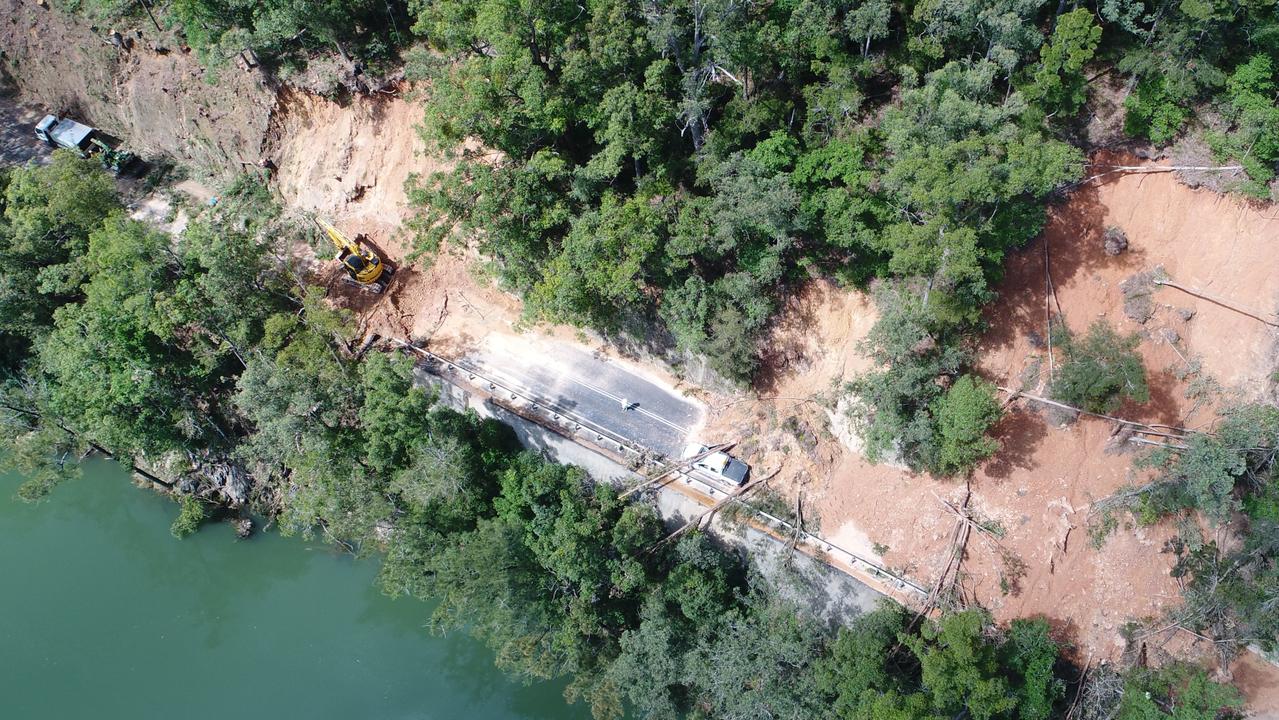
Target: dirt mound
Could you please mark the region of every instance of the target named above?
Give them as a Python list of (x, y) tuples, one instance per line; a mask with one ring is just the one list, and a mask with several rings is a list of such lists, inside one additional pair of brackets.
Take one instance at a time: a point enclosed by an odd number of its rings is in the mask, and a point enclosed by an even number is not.
[[(125, 139), (132, 150), (148, 157), (166, 157), (202, 169), (217, 169), (225, 173), (241, 172), (244, 163), (256, 164), (275, 98), (261, 73), (245, 73), (233, 68), (223, 71), (214, 85), (196, 59), (147, 25), (116, 27), (131, 49), (119, 49), (106, 40), (113, 29), (93, 28), (66, 15), (23, 0), (0, 0), (0, 58), (3, 68), (21, 90), (25, 102), (39, 104), (50, 112), (67, 115)], [(152, 49), (157, 45), (168, 48), (161, 52)]]

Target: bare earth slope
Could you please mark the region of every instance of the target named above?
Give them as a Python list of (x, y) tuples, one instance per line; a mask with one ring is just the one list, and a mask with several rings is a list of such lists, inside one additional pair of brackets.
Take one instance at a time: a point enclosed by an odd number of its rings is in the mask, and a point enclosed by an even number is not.
[[(1048, 242), (1052, 277), (1068, 326), (1081, 333), (1097, 318), (1144, 337), (1140, 347), (1151, 381), (1151, 402), (1123, 408), (1119, 415), (1137, 420), (1203, 428), (1215, 413), (1188, 400), (1179, 373), (1195, 360), (1228, 391), (1253, 400), (1273, 396), (1275, 333), (1267, 324), (1167, 287), (1153, 290), (1150, 317), (1143, 325), (1126, 317), (1121, 282), (1160, 265), (1174, 281), (1270, 314), (1279, 306), (1279, 281), (1272, 258), (1279, 249), (1279, 221), (1273, 208), (1260, 210), (1235, 199), (1179, 185), (1170, 174), (1111, 175), (1105, 183), (1085, 187), (1054, 208), (1044, 236), (1010, 258), (998, 301), (986, 313), (991, 329), (980, 345), (979, 371), (997, 383), (1034, 392), (1047, 380), (1046, 349), (1032, 342), (1032, 335), (1045, 336), (1044, 242)], [(1058, 428), (1036, 408), (1017, 403), (997, 430), (1004, 448), (971, 479), (976, 513), (1000, 525), (1007, 533), (1000, 543), (977, 538), (969, 543), (963, 584), (967, 592), (1003, 620), (1032, 615), (1047, 616), (1063, 639), (1077, 644), (1080, 659), (1115, 657), (1125, 644), (1119, 630), (1127, 620), (1155, 615), (1180, 601), (1176, 584), (1167, 574), (1173, 558), (1161, 551), (1173, 527), (1121, 527), (1100, 550), (1090, 546), (1086, 530), (1089, 504), (1136, 480), (1132, 452), (1114, 448), (1111, 422), (1085, 420)], [(879, 549), (888, 565), (907, 569), (917, 580), (932, 581), (947, 550), (953, 519), (939, 499), (960, 497), (964, 483), (914, 476), (900, 468), (870, 465), (847, 447), (857, 445), (834, 422), (835, 435), (822, 431), (827, 408), (807, 400), (817, 394), (834, 399), (833, 386), (867, 365), (855, 348), (874, 318), (861, 294), (819, 283), (793, 298), (769, 345), (774, 369), (760, 389), (764, 401), (723, 402), (710, 421), (709, 434), (740, 433), (743, 422), (758, 429), (752, 462), (765, 465), (783, 464), (790, 482), (821, 518), (823, 533), (846, 546)], [(1130, 251), (1115, 258), (1104, 253), (1101, 235), (1109, 224), (1121, 227), (1130, 239)], [(1161, 646), (1194, 638), (1165, 635), (1148, 639), (1156, 656)]]
[(120, 50), (106, 41), (110, 29), (93, 30), (88, 25), (26, 0), (0, 0), (0, 66), (18, 84), (26, 103), (41, 105), (49, 112), (67, 115), (127, 140), (130, 148), (149, 158), (163, 156), (201, 168), (215, 168), (224, 173), (240, 172), (243, 163), (256, 164), (275, 100), (261, 73), (244, 73), (232, 65), (221, 73), (215, 86), (194, 57), (171, 44), (162, 54), (151, 47), (172, 43), (168, 38), (158, 38), (149, 24), (116, 29), (132, 43), (132, 50)]
[[(1120, 412), (1131, 419), (1200, 426), (1214, 417), (1209, 407), (1192, 410), (1176, 371), (1199, 358), (1206, 374), (1252, 398), (1270, 395), (1274, 337), (1265, 324), (1167, 287), (1152, 292), (1152, 316), (1143, 325), (1126, 318), (1120, 284), (1137, 273), (1161, 267), (1174, 281), (1269, 312), (1279, 300), (1271, 262), (1279, 219), (1233, 199), (1179, 185), (1169, 174), (1111, 175), (1106, 182), (1087, 186), (1053, 209), (1044, 237), (1010, 257), (999, 301), (988, 310), (991, 332), (982, 340), (979, 371), (1001, 384), (1035, 391), (1046, 380), (1045, 349), (1032, 343), (1032, 334), (1045, 335), (1043, 242), (1049, 243), (1053, 279), (1067, 323), (1078, 332), (1100, 317), (1126, 332), (1141, 332), (1153, 401)], [(1114, 452), (1110, 423), (1086, 420), (1059, 429), (1036, 409), (1015, 404), (998, 431), (1004, 449), (973, 478), (973, 507), (1008, 531), (1000, 545), (974, 539), (965, 564), (965, 588), (1003, 620), (1042, 613), (1052, 621), (1063, 640), (1075, 643), (1081, 659), (1115, 657), (1124, 644), (1118, 630), (1128, 620), (1153, 615), (1180, 601), (1163, 547), (1172, 527), (1123, 527), (1100, 550), (1090, 547), (1086, 531), (1089, 504), (1135, 479), (1131, 452)], [(931, 581), (945, 552), (952, 520), (938, 499), (960, 495), (963, 483), (913, 476), (897, 467), (870, 465), (847, 447), (856, 443), (828, 414), (840, 381), (869, 366), (856, 347), (875, 320), (874, 308), (861, 293), (818, 280), (793, 297), (766, 346), (766, 370), (754, 395), (723, 397), (668, 380), (670, 385), (699, 395), (708, 406), (709, 424), (697, 433), (703, 442), (742, 440), (737, 452), (765, 471), (780, 466), (782, 485), (804, 493), (806, 512), (820, 517), (822, 533), (846, 547), (869, 554), (882, 549), (884, 562)], [(411, 172), (430, 172), (445, 165), (424, 155), (413, 129), (417, 111), (400, 98), (347, 107), (299, 93), (282, 100), (269, 148), (280, 167), (277, 186), (291, 204), (333, 215), (350, 232), (367, 232), (397, 260), (411, 250), (407, 237), (395, 228), (409, 215), (401, 180)], [(402, 268), (386, 298), (373, 299), (333, 287), (335, 298), (360, 313), (367, 331), (428, 340), (440, 352), (459, 357), (496, 337), (520, 335), (521, 305), (477, 274), (473, 255), (448, 250), (430, 262)], [(1103, 252), (1101, 235), (1108, 225), (1121, 226), (1130, 240), (1129, 252), (1114, 258)], [(611, 350), (568, 328), (543, 328), (538, 331), (606, 353)]]

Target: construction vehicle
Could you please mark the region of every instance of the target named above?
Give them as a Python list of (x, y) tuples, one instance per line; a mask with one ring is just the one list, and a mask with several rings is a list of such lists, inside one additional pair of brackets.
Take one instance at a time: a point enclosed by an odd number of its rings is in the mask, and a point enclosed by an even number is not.
[(35, 133), (38, 138), (51, 146), (70, 150), (83, 157), (98, 155), (103, 166), (117, 176), (122, 175), (138, 161), (137, 156), (128, 151), (113, 148), (100, 137), (100, 133), (95, 129), (72, 120), (59, 118), (53, 115), (47, 115), (36, 125)]
[(329, 223), (316, 217), (316, 222), (325, 233), (337, 249), (336, 260), (341, 263), (345, 271), (347, 281), (369, 291), (380, 294), (385, 290), (394, 273), (393, 269), (385, 265), (377, 253), (362, 244), (351, 240)]

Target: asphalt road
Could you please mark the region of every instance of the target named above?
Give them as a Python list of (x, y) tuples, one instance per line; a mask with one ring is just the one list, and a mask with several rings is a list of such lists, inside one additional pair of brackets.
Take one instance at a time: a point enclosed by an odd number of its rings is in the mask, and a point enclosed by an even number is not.
[(679, 457), (693, 429), (699, 425), (704, 415), (701, 405), (618, 361), (599, 357), (570, 344), (542, 337), (494, 338), (490, 336), (482, 346), (467, 353), (462, 360), (463, 364), (520, 392), (587, 420), (616, 434), (671, 457)]

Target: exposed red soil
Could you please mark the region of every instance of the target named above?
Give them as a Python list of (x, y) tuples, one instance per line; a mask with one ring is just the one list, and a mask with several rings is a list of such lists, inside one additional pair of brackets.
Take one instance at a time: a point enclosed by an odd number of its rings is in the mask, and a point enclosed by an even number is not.
[[(1193, 406), (1177, 373), (1195, 360), (1233, 396), (1254, 400), (1272, 397), (1275, 333), (1265, 323), (1165, 286), (1153, 292), (1153, 316), (1142, 326), (1125, 317), (1120, 282), (1160, 265), (1174, 281), (1273, 317), (1279, 294), (1272, 261), (1279, 229), (1274, 209), (1258, 209), (1232, 198), (1182, 187), (1170, 174), (1114, 174), (1080, 189), (1052, 210), (1044, 236), (1010, 257), (998, 300), (987, 312), (991, 329), (979, 345), (979, 372), (999, 384), (1035, 392), (1047, 380), (1046, 350), (1031, 343), (1032, 333), (1045, 336), (1044, 242), (1048, 242), (1053, 283), (1068, 326), (1079, 334), (1098, 318), (1123, 331), (1143, 334), (1140, 350), (1150, 376), (1151, 401), (1122, 407), (1118, 415), (1139, 421), (1204, 428), (1215, 418), (1212, 408)], [(979, 517), (997, 523), (1006, 532), (1001, 541), (976, 535), (969, 543), (961, 581), (966, 592), (1002, 620), (1044, 615), (1082, 659), (1116, 658), (1125, 643), (1119, 631), (1126, 621), (1157, 615), (1179, 602), (1179, 591), (1168, 573), (1173, 558), (1162, 550), (1174, 527), (1124, 525), (1098, 550), (1088, 544), (1088, 505), (1141, 478), (1131, 465), (1136, 453), (1112, 442), (1113, 423), (1086, 419), (1058, 428), (1025, 401), (1014, 404), (996, 430), (1003, 449), (972, 476), (972, 506)], [(901, 468), (870, 464), (853, 452), (839, 421), (829, 426), (847, 442), (818, 431), (816, 446), (802, 453), (784, 421), (792, 415), (817, 428), (833, 404), (830, 389), (867, 364), (855, 348), (874, 318), (863, 296), (819, 283), (792, 299), (770, 342), (776, 369), (759, 390), (762, 401), (721, 405), (707, 432), (728, 435), (751, 421), (759, 430), (750, 460), (759, 467), (785, 466), (781, 482), (800, 488), (821, 518), (823, 534), (851, 549), (885, 549), (882, 560), (926, 583), (934, 580), (947, 553), (954, 518), (939, 500), (962, 496), (963, 482), (914, 475)], [(1103, 251), (1102, 234), (1108, 225), (1121, 226), (1130, 241), (1128, 253), (1112, 257)], [(1173, 648), (1179, 642), (1166, 632), (1147, 641)], [(826, 405), (801, 400), (825, 393)], [(1117, 164), (1117, 158), (1098, 157), (1097, 164)], [(1026, 369), (1039, 363), (1038, 378)]]

